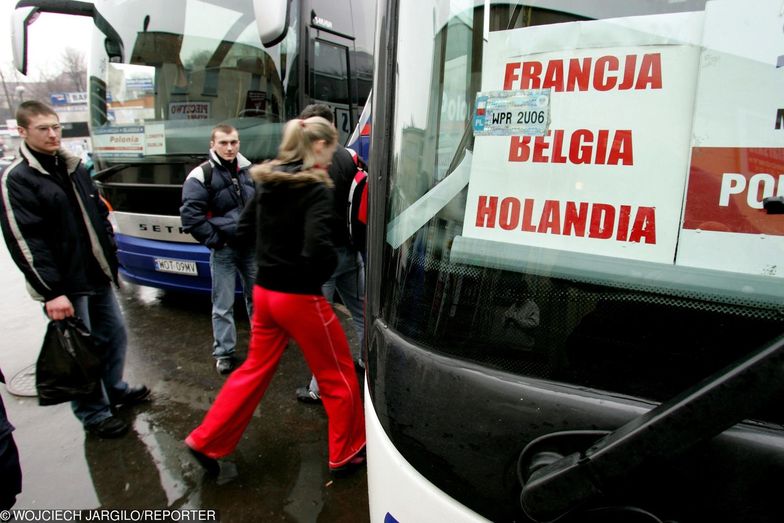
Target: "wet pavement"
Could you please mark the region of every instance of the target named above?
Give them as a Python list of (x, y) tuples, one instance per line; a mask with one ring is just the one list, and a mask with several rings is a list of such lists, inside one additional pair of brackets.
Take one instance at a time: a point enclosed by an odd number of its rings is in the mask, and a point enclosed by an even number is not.
[[(327, 418), (321, 406), (301, 404), (295, 400), (294, 389), (306, 383), (310, 372), (293, 342), (284, 354), (276, 375), (234, 454), (228, 458), (229, 465), (218, 479), (207, 477), (189, 454), (181, 441), (201, 420), (224, 381), (214, 370), (211, 349), (210, 305), (208, 297), (169, 294), (153, 289), (126, 284), (118, 295), (128, 325), (129, 343), (125, 376), (130, 383), (145, 383), (153, 389), (153, 401), (119, 413), (133, 426), (131, 432), (119, 440), (103, 440), (86, 435), (67, 404), (39, 407), (36, 398), (15, 395), (0, 386), (19, 449), (23, 472), (23, 489), (14, 508), (94, 509), (99, 508), (218, 509), (222, 522), (290, 521), (295, 522), (369, 522), (366, 472), (362, 470), (347, 478), (331, 479), (327, 465)], [(0, 246), (0, 288), (4, 289), (0, 309), (0, 364), (7, 381), (17, 378), (9, 387), (19, 393), (34, 390), (32, 379), (24, 379), (26, 370), (35, 362), (47, 322), (38, 303), (30, 299), (20, 272), (13, 264), (4, 246)], [(244, 314), (238, 318), (238, 356), (244, 357), (248, 340), (248, 324)], [(337, 308), (351, 343), (356, 343), (344, 309)]]

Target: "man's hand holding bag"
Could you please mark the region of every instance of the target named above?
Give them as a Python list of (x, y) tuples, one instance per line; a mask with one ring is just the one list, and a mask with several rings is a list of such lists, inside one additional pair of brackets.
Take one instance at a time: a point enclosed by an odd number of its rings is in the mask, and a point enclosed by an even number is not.
[(40, 405), (52, 405), (74, 400), (100, 397), (102, 362), (89, 331), (79, 317), (69, 317), (62, 320), (53, 320), (49, 322), (41, 351), (37, 361), (36, 372), (36, 385)]

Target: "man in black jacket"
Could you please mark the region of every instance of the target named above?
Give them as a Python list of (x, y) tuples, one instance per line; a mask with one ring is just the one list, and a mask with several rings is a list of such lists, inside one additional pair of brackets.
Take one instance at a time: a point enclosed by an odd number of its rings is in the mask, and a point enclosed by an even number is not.
[[(22, 479), (22, 475), (17, 448), (12, 433), (14, 428), (8, 420), (6, 414), (2, 398), (0, 398), (0, 510), (6, 510), (12, 507), (15, 503), (17, 494), (21, 493)], [(0, 383), (5, 383), (4, 376), (0, 370)]]
[(57, 114), (44, 103), (27, 101), (20, 105), (16, 115), (19, 134), (23, 139), (17, 160), (6, 169), (0, 182), (0, 225), (11, 256), (24, 275), (33, 298), (43, 302), (46, 315), (53, 321), (78, 315), (90, 330), (96, 345), (104, 354), (102, 381), (104, 390), (94, 398), (72, 402), (74, 413), (88, 432), (104, 438), (120, 437), (128, 431), (128, 425), (113, 415), (112, 406), (135, 404), (146, 399), (151, 391), (145, 386), (131, 387), (123, 379), (127, 337), (124, 321), (111, 285), (118, 285), (116, 249), (107, 209), (79, 158), (60, 148), (62, 129)]
[(248, 318), (252, 313), (252, 295), (256, 269), (255, 257), (252, 249), (235, 244), (235, 236), (239, 217), (246, 203), (253, 200), (255, 185), (248, 173), (250, 162), (239, 153), (240, 145), (238, 131), (230, 125), (220, 124), (212, 129), (210, 144), (209, 160), (193, 169), (184, 182), (182, 193), (181, 220), (184, 230), (210, 249), (210, 264), (212, 287), (213, 356), (216, 361), (216, 370), (221, 375), (229, 374), (235, 367), (236, 328), (233, 311), (237, 274), (241, 276)]
[[(334, 183), (334, 200), (332, 226), (332, 240), (338, 254), (338, 265), (331, 277), (322, 285), (322, 292), (328, 301), (332, 302), (336, 290), (342, 302), (350, 312), (353, 326), (358, 338), (359, 346), (352, 351), (355, 367), (363, 368), (360, 350), (364, 342), (364, 306), (365, 276), (364, 263), (359, 253), (353, 246), (350, 240), (347, 225), (347, 206), (351, 184), (357, 171), (357, 167), (350, 153), (343, 147), (338, 144), (327, 173)], [(319, 388), (316, 379), (312, 376), (308, 386), (297, 388), (296, 393), (298, 400), (305, 403), (321, 403)], [(301, 113), (299, 118), (304, 119), (317, 116), (324, 118), (334, 125), (334, 119), (331, 108), (324, 104), (309, 104)]]

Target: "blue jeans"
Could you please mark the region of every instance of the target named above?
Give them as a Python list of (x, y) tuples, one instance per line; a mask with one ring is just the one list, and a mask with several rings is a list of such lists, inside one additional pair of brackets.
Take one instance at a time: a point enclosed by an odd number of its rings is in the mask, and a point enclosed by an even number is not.
[[(355, 361), (361, 362), (361, 349), (364, 345), (364, 303), (365, 281), (365, 269), (363, 260), (359, 253), (348, 247), (337, 247), (338, 264), (330, 279), (325, 282), (322, 287), (322, 293), (329, 302), (333, 302), (335, 291), (339, 294), (341, 300), (350, 312), (353, 326), (359, 341), (359, 346), (352, 349), (352, 356)], [(311, 377), (309, 388), (316, 393), (319, 389), (315, 377)]]
[(96, 346), (103, 355), (103, 371), (102, 376), (103, 394), (95, 399), (72, 401), (72, 408), (77, 418), (85, 425), (92, 425), (112, 416), (109, 399), (120, 396), (128, 389), (128, 384), (122, 380), (127, 344), (127, 335), (124, 320), (114, 293), (109, 284), (89, 295), (68, 296), (74, 308), (76, 314), (90, 331)]
[(256, 271), (255, 253), (251, 250), (240, 250), (227, 246), (217, 250), (212, 250), (210, 256), (210, 265), (212, 281), (212, 325), (214, 341), (213, 346), (213, 355), (216, 359), (227, 358), (233, 356), (236, 343), (236, 331), (233, 308), (235, 300), (236, 278), (238, 272), (241, 279), (248, 317), (252, 317), (252, 294)]

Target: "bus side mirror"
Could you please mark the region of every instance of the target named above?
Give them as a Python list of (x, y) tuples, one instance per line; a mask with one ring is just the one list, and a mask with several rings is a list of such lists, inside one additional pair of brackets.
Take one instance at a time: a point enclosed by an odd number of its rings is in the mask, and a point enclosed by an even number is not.
[(289, 22), (289, 0), (254, 0), (253, 3), (255, 17), (261, 41), (265, 47), (271, 47), (282, 41), (285, 37), (287, 33)]
[(16, 8), (11, 18), (11, 32), (13, 56), (14, 64), (16, 68), (22, 75), (26, 75), (27, 69), (27, 43), (28, 27), (37, 17), (39, 13), (37, 9), (33, 7)]
[(93, 3), (75, 0), (19, 0), (13, 14), (11, 31), (15, 66), (22, 74), (26, 75), (27, 65), (27, 28), (37, 17), (41, 12), (63, 14), (77, 16), (85, 16), (93, 19), (94, 25), (106, 36), (105, 47), (110, 62), (122, 62), (124, 49), (120, 36), (112, 25), (104, 19)]

